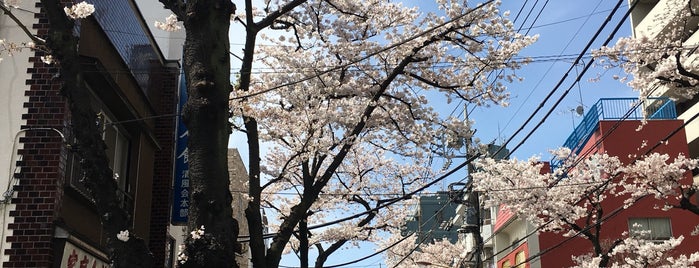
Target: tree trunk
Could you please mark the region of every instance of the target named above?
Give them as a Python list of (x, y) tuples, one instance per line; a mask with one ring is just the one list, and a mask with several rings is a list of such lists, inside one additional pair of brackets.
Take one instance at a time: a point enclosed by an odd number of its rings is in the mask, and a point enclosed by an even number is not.
[(302, 268), (309, 268), (309, 247), (308, 226), (307, 221), (308, 217), (306, 216), (299, 224), (299, 236), (300, 266)]
[(228, 100), (231, 89), (230, 78), (229, 45), (228, 31), (230, 23), (230, 15), (236, 7), (228, 0), (191, 0), (186, 3), (184, 22), (186, 33), (184, 49), (184, 66), (187, 85), (188, 99), (183, 110), (183, 119), (189, 131), (188, 146), (190, 189), (189, 228), (194, 231), (203, 227), (204, 231), (200, 238), (191, 235), (185, 243), (187, 259), (181, 267), (237, 267), (234, 253), (238, 248), (237, 244), (238, 226), (237, 222), (232, 216), (231, 203), (232, 197), (229, 191), (229, 181), (227, 163), (227, 144), (230, 133)]

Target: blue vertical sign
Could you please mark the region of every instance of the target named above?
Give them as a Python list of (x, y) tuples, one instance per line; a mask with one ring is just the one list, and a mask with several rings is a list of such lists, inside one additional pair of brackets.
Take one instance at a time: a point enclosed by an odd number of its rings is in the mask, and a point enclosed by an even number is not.
[(182, 120), (181, 112), (187, 98), (186, 83), (183, 72), (181, 75), (179, 94), (178, 112), (177, 127), (177, 133), (175, 149), (175, 160), (174, 177), (172, 197), (173, 197), (171, 219), (171, 224), (186, 224), (188, 219), (189, 197), (189, 181), (188, 151), (187, 147), (188, 137), (188, 132)]

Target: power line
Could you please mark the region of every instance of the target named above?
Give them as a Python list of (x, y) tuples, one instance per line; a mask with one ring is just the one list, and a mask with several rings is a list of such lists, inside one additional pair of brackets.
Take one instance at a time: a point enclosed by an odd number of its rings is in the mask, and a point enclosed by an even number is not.
[[(546, 102), (547, 102), (563, 83), (574, 68), (600, 34), (607, 24), (611, 20), (613, 15), (617, 12), (623, 0), (619, 0), (606, 19), (588, 42), (579, 55), (571, 65), (571, 66), (562, 77), (556, 85), (547, 95), (527, 119), (513, 135), (511, 135), (498, 151), (492, 155), (496, 155), (502, 151), (513, 139), (518, 134), (522, 131), (525, 127), (543, 107)], [(538, 123), (536, 127), (529, 132), (526, 136), (514, 149), (509, 152), (507, 156), (510, 156), (519, 146), (525, 142), (553, 111), (555, 108), (562, 100), (565, 97), (572, 87), (572, 85), (558, 100), (551, 108), (545, 117)], [(621, 20), (616, 28), (618, 30), (624, 20)], [(625, 17), (629, 15), (632, 8), (627, 12)], [(587, 65), (585, 70), (591, 66), (591, 62)], [(613, 36), (611, 34), (608, 40)], [(577, 81), (579, 82), (580, 74)], [(583, 70), (582, 74), (584, 74)]]
[[(590, 47), (592, 43), (597, 37), (605, 27), (607, 23), (611, 20), (611, 17), (615, 14), (619, 7), (622, 1), (619, 1), (616, 6), (605, 21), (601, 26), (583, 51), (583, 54)], [(565, 97), (570, 90), (570, 87), (564, 94), (556, 103), (547, 114), (535, 128), (526, 136), (524, 140), (517, 145), (508, 155), (508, 156), (512, 154), (521, 144), (529, 138), (529, 137), (541, 124), (550, 114), (553, 109), (560, 103), (561, 99)], [(604, 45), (608, 43), (619, 28), (624, 19), (630, 14), (631, 8), (625, 15), (624, 17), (614, 30), (610, 36), (607, 40)], [(563, 78), (559, 83), (559, 86), (564, 80), (567, 75), (577, 63), (576, 63), (581, 57), (579, 56), (576, 60)], [(581, 77), (591, 65), (591, 61), (586, 67), (573, 84), (579, 82)], [(494, 154), (496, 155), (504, 148), (507, 142)], [(558, 86), (548, 95), (550, 96), (558, 87)], [(537, 112), (534, 112), (530, 118), (531, 119)], [(509, 138), (508, 142), (512, 139), (513, 138)], [(539, 106), (539, 107), (543, 107), (543, 104)], [(546, 99), (543, 101), (546, 102)], [(513, 136), (517, 134), (515, 133)]]
[[(682, 125), (674, 129), (668, 133), (665, 137), (661, 139), (653, 146), (649, 148), (642, 154), (635, 157), (634, 162), (640, 159), (644, 156), (647, 155), (653, 151), (658, 147), (663, 144), (686, 127), (689, 124), (695, 120), (699, 116), (699, 112), (693, 116), (685, 121)], [(538, 227), (534, 230), (517, 241), (520, 242), (527, 238), (536, 233), (547, 225), (554, 221), (552, 219)], [(621, 174), (617, 174), (602, 182), (597, 182), (601, 184), (590, 191), (589, 192), (591, 193), (598, 190), (605, 185), (618, 177)], [(574, 168), (582, 160), (578, 160), (571, 165), (568, 169)], [(493, 257), (509, 249), (507, 248), (493, 254)], [(484, 243), (494, 238), (496, 234), (494, 232)], [(568, 241), (574, 237), (578, 236), (581, 232), (565, 240)], [(585, 194), (578, 202), (582, 201), (589, 194)], [(617, 128), (612, 128), (606, 133), (609, 133)], [(624, 120), (623, 118), (617, 121), (617, 124)], [(561, 245), (563, 242), (557, 245), (556, 247)], [(623, 211), (623, 204), (621, 208)], [(612, 213), (618, 213), (617, 211)], [(539, 254), (543, 256), (543, 253)], [(609, 135), (605, 135), (605, 137)]]
[[(604, 133), (600, 139), (596, 141), (596, 143), (589, 147), (585, 154), (578, 155), (578, 159), (569, 166), (566, 170), (571, 170), (581, 163), (584, 158), (584, 156), (591, 152), (591, 148), (596, 148), (596, 146), (605, 140), (612, 132), (616, 130), (618, 126), (630, 116), (633, 110), (634, 110), (638, 107), (639, 103), (629, 109), (622, 117), (618, 119), (612, 127)], [(554, 220), (550, 220), (535, 229), (516, 242), (518, 243), (536, 233), (552, 222)], [(686, 122), (685, 125), (678, 128), (669, 135), (665, 140), (673, 135), (696, 118), (696, 115), (694, 118), (690, 118), (689, 122)], [(560, 185), (560, 180), (556, 180), (555, 184), (550, 186), (546, 186), (546, 188), (551, 188), (556, 187)], [(495, 233), (494, 233), (484, 241), (483, 244), (487, 243), (489, 241), (495, 237)], [(505, 249), (493, 254), (495, 256), (507, 250)], [(591, 182), (590, 185), (598, 184), (598, 182)], [(648, 94), (652, 94), (655, 89), (649, 92)], [(650, 153), (655, 147), (649, 150)], [(571, 184), (571, 186), (575, 186), (577, 184)], [(579, 185), (585, 185), (583, 182)], [(663, 143), (657, 143), (656, 148), (659, 144)], [(601, 187), (605, 184), (600, 184)], [(540, 187), (536, 187), (535, 189)]]
[(494, 1), (495, 0), (489, 0), (462, 14), (437, 25), (431, 27), (426, 30), (394, 44), (388, 46), (359, 58), (360, 59), (353, 60), (344, 65), (319, 72), (312, 76), (309, 76), (296, 81), (291, 82), (276, 86), (243, 96), (232, 98), (233, 99), (242, 99), (259, 95), (281, 88), (301, 83), (313, 79), (318, 78), (322, 75), (335, 71), (341, 68), (348, 67), (355, 64), (389, 50), (414, 40), (449, 24), (465, 17), (475, 11), (480, 9)]
[[(547, 69), (542, 76), (534, 86), (534, 89), (529, 91), (529, 93), (522, 103), (513, 114), (503, 128), (503, 130), (507, 129), (507, 128), (514, 119), (517, 113), (522, 109), (534, 92), (545, 79), (553, 68), (554, 64), (552, 63)], [(585, 17), (585, 21), (581, 24), (571, 38), (561, 50), (558, 56), (562, 56), (564, 51), (570, 46), (587, 23), (591, 17), (594, 12)], [(594, 11), (599, 7), (603, 0), (600, 0), (593, 10)]]
[[(541, 124), (555, 108), (561, 100), (570, 90), (575, 83), (579, 82), (580, 78), (585, 71), (590, 66), (591, 62), (586, 65), (586, 69), (581, 73), (573, 84), (566, 92), (549, 111), (547, 114), (531, 132), (508, 154), (508, 156), (512, 154), (523, 142), (527, 140), (530, 136)], [(543, 106), (543, 104), (561, 84), (576, 63), (575, 62), (559, 82), (555, 88), (550, 93), (539, 106), (537, 109), (514, 135), (495, 153), (492, 155), (497, 155), (516, 134), (523, 129), (524, 125), (526, 125), (531, 119)], [(636, 2), (634, 3), (627, 12), (617, 25), (612, 33), (609, 37), (605, 42), (605, 45), (610, 41), (614, 34), (620, 27), (623, 22), (628, 16), (635, 6)], [(608, 17), (608, 18), (603, 24), (583, 51), (583, 52), (587, 50), (592, 42), (598, 35), (603, 27), (611, 18), (618, 8), (621, 1), (620, 1), (612, 12)], [(483, 242), (490, 240), (496, 234), (494, 234)], [(519, 240), (521, 241), (525, 238), (530, 236), (530, 234)], [(550, 221), (543, 226), (549, 223), (553, 221)], [(500, 253), (492, 255), (495, 256)]]
[[(480, 154), (476, 154), (466, 160), (461, 164), (452, 169), (434, 180), (410, 192), (392, 200), (391, 200), (372, 209), (361, 212), (345, 217), (328, 222), (320, 224), (309, 226), (308, 229), (311, 230), (320, 228), (332, 225), (356, 218), (370, 213), (378, 213), (380, 209), (384, 208), (411, 197), (438, 183), (465, 167), (477, 158), (480, 157)], [(266, 238), (272, 237), (278, 233), (269, 233)], [(242, 240), (241, 242), (247, 242), (247, 240)], [(246, 238), (249, 236), (242, 236), (241, 237)]]
[[(496, 155), (502, 151), (506, 146), (529, 122), (541, 108), (543, 108), (544, 103), (547, 101), (564, 81), (568, 74), (582, 57), (586, 54), (586, 52), (602, 31), (621, 5), (622, 1), (620, 0), (610, 13), (607, 18), (599, 28), (592, 38), (578, 56), (575, 61), (554, 88), (539, 105), (538, 107), (531, 115), (521, 127), (502, 145), (498, 151), (491, 155)], [(536, 130), (537, 126), (534, 130), (533, 129), (521, 143), (514, 149), (506, 156), (510, 156), (523, 142), (527, 140), (531, 133)], [(552, 107), (548, 114), (556, 107), (562, 98), (557, 102), (557, 104)], [(619, 29), (621, 22), (616, 27), (614, 32)], [(548, 115), (539, 123), (539, 125), (545, 120)], [(625, 17), (630, 13), (631, 8), (627, 13)], [(610, 40), (613, 35), (610, 36), (607, 42)], [(579, 82), (579, 75), (577, 82)], [(464, 180), (462, 179), (460, 182)]]
[[(658, 142), (653, 146), (649, 148), (641, 155), (637, 156), (634, 160), (634, 162), (653, 151), (658, 147), (685, 128), (689, 124), (699, 117), (699, 112), (687, 120), (680, 126), (671, 131), (670, 133)], [(571, 240), (571, 239), (580, 235), (584, 231), (581, 231), (570, 237), (548, 249), (547, 250), (529, 258), (525, 262), (529, 262), (532, 257), (539, 257), (549, 251), (561, 246), (564, 243)], [(622, 206), (618, 208), (612, 214), (605, 218), (609, 219), (619, 213), (622, 210), (626, 209), (622, 203)], [(635, 205), (639, 200), (648, 196), (649, 195), (645, 195), (635, 200), (631, 205)], [(610, 178), (609, 181), (610, 181), (619, 175), (617, 175)], [(603, 221), (595, 224), (600, 226)], [(592, 226), (589, 226), (591, 227), (585, 230), (589, 230)]]

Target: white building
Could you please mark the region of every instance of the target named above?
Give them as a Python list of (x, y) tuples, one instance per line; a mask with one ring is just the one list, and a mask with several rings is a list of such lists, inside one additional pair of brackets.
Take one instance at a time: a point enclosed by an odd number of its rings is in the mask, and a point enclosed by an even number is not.
[[(680, 14), (681, 10), (685, 10), (690, 4), (694, 14), (699, 14), (699, 1), (652, 0), (638, 0), (639, 2), (632, 11), (631, 18), (632, 33), (634, 37), (648, 36), (651, 40), (657, 38), (660, 34), (680, 27), (684, 27), (682, 45), (687, 49), (683, 57), (686, 57), (685, 63), (689, 63), (694, 66), (694, 73), (697, 74), (696, 66), (699, 66), (697, 46), (699, 45), (699, 33), (696, 32), (699, 28), (699, 16), (692, 16), (686, 21), (681, 21), (678, 25), (674, 25), (670, 22), (676, 21)], [(696, 104), (699, 100), (699, 94), (690, 99), (679, 97), (668, 91), (666, 87), (661, 87), (653, 93), (656, 95), (662, 95), (676, 98), (678, 119), (687, 120), (699, 113), (699, 105)], [(699, 120), (695, 120), (685, 127), (689, 149), (690, 157), (695, 158), (699, 157)], [(694, 174), (695, 181), (699, 181), (699, 174)], [(629, 0), (630, 5), (637, 0)], [(677, 4), (685, 5), (680, 9)], [(673, 8), (671, 9), (667, 8), (670, 4)], [(672, 9), (675, 12), (667, 12)]]

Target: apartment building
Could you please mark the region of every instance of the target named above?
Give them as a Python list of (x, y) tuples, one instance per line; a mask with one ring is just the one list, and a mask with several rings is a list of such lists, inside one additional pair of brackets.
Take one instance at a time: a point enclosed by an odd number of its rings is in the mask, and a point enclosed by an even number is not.
[[(0, 115), (0, 180), (4, 193), (0, 207), (2, 222), (0, 253), (2, 267), (109, 267), (104, 237), (93, 199), (82, 184), (82, 173), (78, 164), (81, 160), (69, 147), (73, 140), (68, 108), (65, 100), (59, 93), (61, 82), (56, 66), (43, 63), (36, 51), (25, 49), (0, 61), (0, 91), (4, 97), (0, 101), (3, 111)], [(80, 36), (79, 53), (93, 108), (97, 112), (112, 169), (118, 182), (120, 205), (131, 213), (132, 232), (146, 241), (155, 258), (155, 267), (172, 267), (172, 247), (168, 232), (172, 176), (173, 150), (179, 67), (178, 61), (163, 53), (149, 28), (137, 3), (132, 0), (93, 0), (96, 10), (93, 15), (80, 21), (74, 32)], [(38, 1), (24, 0), (12, 12), (39, 37), (47, 35), (49, 26)], [(0, 39), (18, 43), (30, 41), (20, 28), (5, 14), (0, 19)], [(150, 5), (160, 5), (154, 0)]]
[(447, 191), (439, 191), (434, 194), (430, 194), (419, 196), (412, 214), (407, 217), (404, 226), (401, 226), (401, 235), (406, 236), (415, 233), (417, 237), (417, 241), (421, 243), (430, 243), (441, 239), (445, 239), (452, 243), (456, 243), (458, 236), (456, 230), (452, 229), (451, 220), (456, 216), (455, 212), (458, 204), (452, 201)]
[[(685, 134), (681, 128), (684, 121), (677, 119), (674, 102), (666, 98), (651, 98), (636, 106), (632, 106), (639, 100), (628, 98), (616, 99), (602, 99), (589, 109), (582, 121), (569, 137), (564, 146), (572, 149), (574, 153), (584, 155), (603, 153), (618, 157), (625, 164), (631, 163), (643, 144), (657, 144), (675, 130), (681, 129), (667, 141), (652, 151), (673, 156), (689, 154)], [(537, 232), (536, 227), (522, 219), (516, 217), (504, 207), (499, 207), (496, 213), (492, 233), (495, 267), (509, 268), (528, 260), (522, 267), (568, 267), (574, 264), (571, 257), (592, 252), (592, 244), (584, 238), (576, 237), (569, 240), (561, 233), (547, 232)], [(664, 211), (653, 208), (663, 204), (655, 199), (649, 198), (638, 201), (632, 206), (617, 213), (605, 221), (600, 237), (601, 241), (612, 241), (632, 229), (632, 224), (640, 224), (651, 230), (651, 236), (660, 240), (680, 236), (689, 237), (697, 222), (686, 220), (697, 216), (690, 212), (678, 209)], [(609, 195), (602, 203), (603, 209), (607, 214), (623, 206), (625, 197)], [(672, 254), (689, 254), (699, 251), (699, 243), (684, 243)], [(645, 115), (648, 122), (639, 132), (637, 129)], [(688, 173), (685, 183), (690, 183), (692, 179)], [(630, 111), (628, 107), (637, 107)], [(555, 160), (552, 165), (557, 166)]]
[[(239, 237), (249, 237), (249, 231), (246, 217), (245, 216), (245, 209), (247, 208), (248, 200), (247, 195), (248, 187), (246, 186), (248, 181), (248, 173), (238, 150), (229, 147), (228, 152), (228, 164), (230, 183), (229, 189), (230, 189), (232, 196), (232, 201), (231, 205), (233, 213), (233, 217), (238, 220), (239, 232)], [(239, 267), (252, 267), (251, 259), (252, 257), (249, 248), (249, 243), (241, 242), (242, 249), (242, 253), (236, 253), (236, 261)], [(248, 239), (240, 239), (244, 241)]]
[[(684, 63), (690, 63), (694, 66), (699, 65), (697, 46), (699, 46), (699, 16), (695, 15), (688, 18), (680, 20), (681, 13), (689, 10), (699, 15), (699, 1), (648, 0), (629, 0), (629, 4), (638, 1), (630, 16), (633, 37), (645, 36), (652, 40), (659, 38), (665, 33), (681, 27), (681, 34), (677, 37), (684, 48), (682, 57), (686, 59)], [(699, 94), (689, 98), (684, 97), (677, 94), (661, 83), (647, 86), (655, 88), (652, 95), (672, 97), (676, 104), (678, 119), (688, 121), (699, 112)], [(699, 120), (693, 120), (685, 128), (690, 157), (699, 158)], [(694, 180), (699, 182), (699, 174), (694, 173)], [(697, 72), (695, 67), (693, 72)]]

